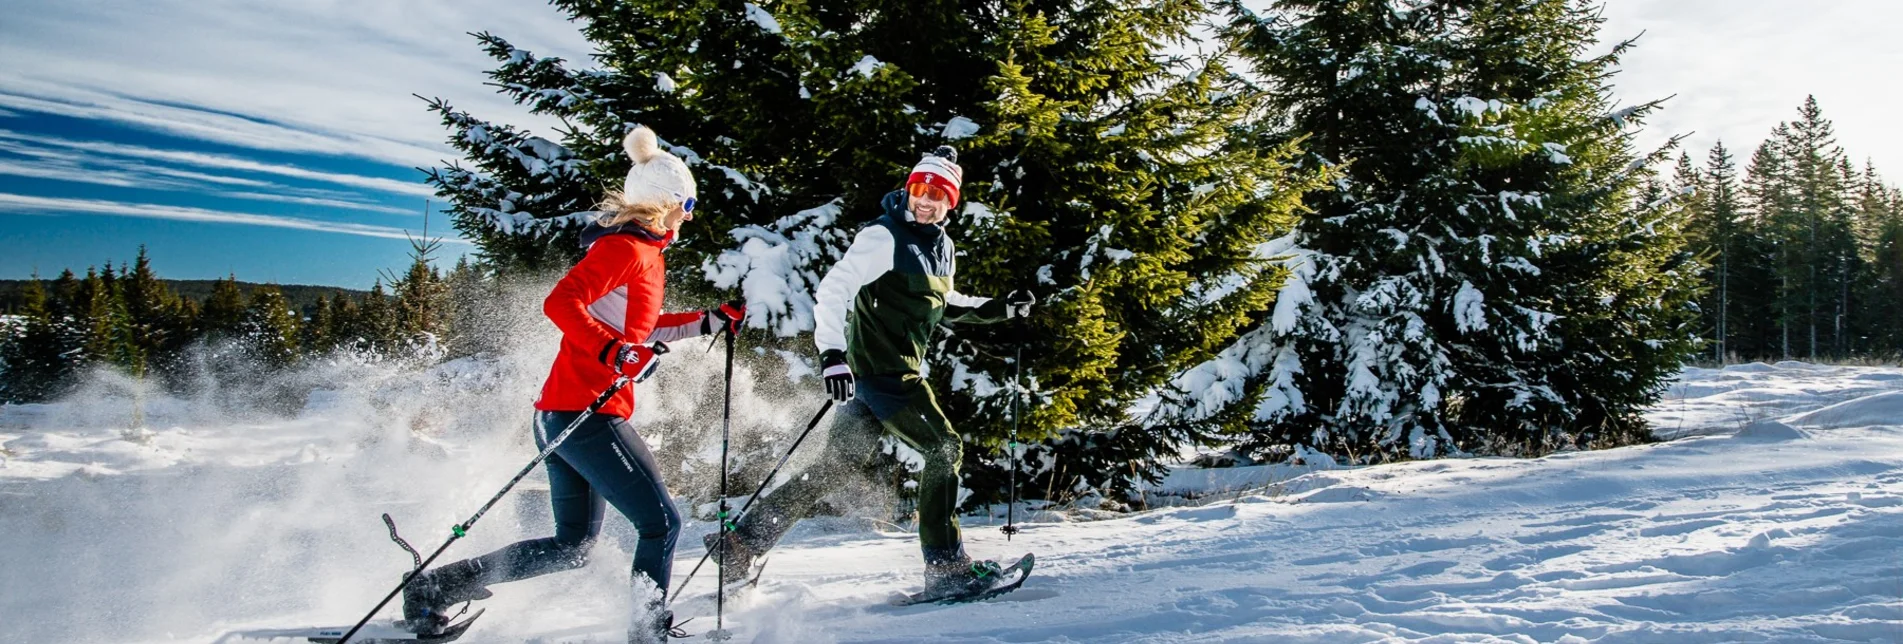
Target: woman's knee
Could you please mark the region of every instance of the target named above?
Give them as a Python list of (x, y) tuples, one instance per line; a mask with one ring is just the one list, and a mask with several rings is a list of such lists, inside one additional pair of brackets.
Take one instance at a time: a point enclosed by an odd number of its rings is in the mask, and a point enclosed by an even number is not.
[(637, 522), (636, 529), (639, 536), (644, 539), (657, 539), (664, 538), (671, 543), (677, 539), (682, 526), (682, 522), (679, 513), (674, 504), (663, 496), (661, 501), (651, 516)]

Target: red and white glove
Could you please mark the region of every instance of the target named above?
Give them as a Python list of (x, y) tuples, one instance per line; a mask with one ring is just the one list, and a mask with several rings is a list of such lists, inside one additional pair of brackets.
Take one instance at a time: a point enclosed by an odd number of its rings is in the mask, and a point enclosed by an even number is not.
[(658, 363), (657, 357), (668, 352), (667, 345), (656, 340), (651, 346), (631, 343), (619, 342), (611, 344), (608, 350), (604, 350), (603, 355), (609, 359), (603, 361), (619, 374), (632, 375), (634, 382), (641, 382), (651, 376)]
[(704, 312), (701, 330), (702, 335), (711, 334), (723, 328), (732, 334), (739, 331), (741, 322), (745, 319), (746, 307), (743, 299), (734, 299)]

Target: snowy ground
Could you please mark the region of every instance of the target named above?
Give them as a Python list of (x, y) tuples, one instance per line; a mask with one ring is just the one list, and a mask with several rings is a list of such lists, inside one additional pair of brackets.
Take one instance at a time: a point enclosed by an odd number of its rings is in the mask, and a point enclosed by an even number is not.
[[(982, 557), (1038, 552), (1038, 574), (1019, 592), (983, 605), (890, 608), (886, 597), (917, 584), (916, 541), (891, 527), (838, 518), (803, 526), (771, 555), (760, 590), (728, 607), (727, 624), (746, 642), (1164, 641), (1301, 642), (1903, 642), (1903, 369), (1783, 364), (1688, 370), (1651, 416), (1671, 443), (1529, 460), (1468, 459), (1313, 472), (1282, 466), (1179, 472), (1155, 492), (1158, 505), (1197, 493), (1196, 504), (1095, 521), (1030, 523), (1010, 544), (983, 516), (966, 519), (969, 548)], [(531, 452), (508, 431), (454, 433), (426, 441), (377, 423), (403, 400), (371, 405), (342, 393), (291, 420), (223, 418), (158, 405), (151, 434), (91, 429), (114, 424), (109, 412), (68, 403), (0, 409), (0, 642), (203, 642), (234, 630), (350, 622), (395, 582), (409, 560), (386, 541), (376, 513), (391, 512), (418, 545), (440, 543), (441, 529), (474, 510)], [(613, 642), (625, 626), (626, 529), (614, 521), (590, 569), (502, 586), (465, 642)], [(447, 556), (468, 556), (547, 529), (545, 502), (532, 489), (505, 503)], [(683, 617), (711, 610), (703, 578), (677, 606)], [(700, 554), (694, 533), (683, 537), (676, 574), (682, 576)], [(795, 417), (809, 412), (780, 405), (758, 413)], [(688, 630), (712, 627), (703, 615)]]

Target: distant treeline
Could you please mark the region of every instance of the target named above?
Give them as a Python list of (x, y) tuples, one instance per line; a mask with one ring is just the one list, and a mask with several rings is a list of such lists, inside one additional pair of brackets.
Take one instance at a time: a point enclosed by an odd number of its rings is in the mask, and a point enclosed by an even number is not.
[(347, 349), (387, 357), (443, 357), (451, 318), (462, 314), (449, 295), (456, 286), (474, 290), (488, 284), (466, 260), (445, 274), (428, 263), (436, 244), (416, 242), (411, 266), (404, 273), (388, 275), (367, 292), (325, 287), (243, 283), (234, 276), (212, 281), (163, 280), (156, 275), (142, 246), (134, 263), (86, 268), (83, 275), (69, 269), (50, 280), (7, 280), (7, 318), (0, 325), (0, 402), (33, 402), (55, 397), (69, 390), (86, 370), (97, 366), (113, 367), (140, 379), (157, 378), (168, 389), (187, 387), (194, 370), (279, 369), (311, 356)]
[[(267, 286), (278, 290), (294, 311), (299, 311), (307, 316), (313, 313), (320, 300), (344, 294), (353, 297), (363, 297), (368, 291), (327, 286), (305, 285), (287, 285), (234, 281), (240, 295), (248, 299), (256, 289)], [(210, 297), (219, 284), (228, 280), (185, 280), (160, 278), (160, 282), (181, 298), (201, 302)], [(33, 280), (0, 279), (0, 313), (18, 314), (24, 303), (24, 291)], [(130, 269), (126, 266), (120, 266), (120, 272)]]

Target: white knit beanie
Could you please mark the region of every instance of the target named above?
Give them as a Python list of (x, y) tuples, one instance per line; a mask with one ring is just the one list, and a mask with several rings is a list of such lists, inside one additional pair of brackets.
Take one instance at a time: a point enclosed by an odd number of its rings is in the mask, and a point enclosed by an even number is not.
[(633, 162), (624, 182), (622, 198), (624, 203), (651, 203), (672, 205), (697, 196), (696, 182), (684, 161), (658, 147), (656, 133), (644, 126), (638, 126), (625, 136), (623, 146)]

